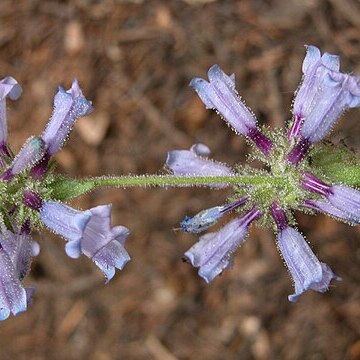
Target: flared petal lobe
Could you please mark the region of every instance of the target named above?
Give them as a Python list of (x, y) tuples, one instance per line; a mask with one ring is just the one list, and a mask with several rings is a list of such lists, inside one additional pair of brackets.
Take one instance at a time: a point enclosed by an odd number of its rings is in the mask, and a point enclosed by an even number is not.
[(124, 248), (125, 242), (129, 234), (129, 230), (125, 227), (119, 226), (111, 228), (111, 205), (101, 205), (87, 211), (91, 213), (91, 217), (84, 230), (83, 236), (81, 240), (81, 252), (93, 260), (98, 267), (103, 271), (108, 282), (114, 275), (116, 267), (121, 271), (125, 265), (131, 258)]
[(193, 266), (199, 268), (198, 273), (208, 284), (227, 267), (228, 267), (231, 262), (232, 255), (241, 244), (245, 241), (250, 223), (262, 215), (259, 210), (254, 208), (243, 217), (234, 219), (227, 224), (216, 233), (209, 233), (200, 237), (199, 241), (188, 250), (185, 254)]
[(125, 227), (121, 226), (117, 226), (112, 229), (112, 236), (109, 242), (95, 253), (92, 257), (92, 259), (97, 266), (102, 270), (105, 275), (107, 281), (111, 280), (115, 273), (115, 269), (122, 270), (126, 264), (130, 261), (130, 257), (125, 248), (125, 241), (129, 234), (129, 230)]
[(74, 258), (78, 258), (82, 253), (88, 257), (105, 273), (107, 280), (111, 279), (115, 272), (115, 268), (122, 269), (130, 258), (124, 247), (125, 241), (129, 234), (129, 230), (123, 226), (111, 227), (110, 217), (111, 205), (98, 206), (94, 208), (84, 211), (79, 211), (59, 202), (45, 201), (40, 211), (40, 216), (45, 225), (58, 234), (64, 237), (67, 241), (65, 246), (65, 250), (68, 256)]
[(296, 230), (290, 227), (287, 227), (278, 233), (278, 243), (280, 251), (294, 282), (296, 292), (288, 297), (289, 301), (295, 302), (303, 292), (310, 289), (320, 292), (326, 292), (332, 279), (339, 279), (331, 270), (327, 265), (319, 261), (302, 235)]
[(76, 120), (81, 117), (90, 114), (93, 110), (91, 103), (84, 97), (76, 79), (74, 81), (71, 88), (66, 91), (60, 87), (58, 92), (55, 96), (54, 101), (54, 111), (42, 136), (47, 145), (47, 152), (50, 156), (60, 150), (67, 138)]

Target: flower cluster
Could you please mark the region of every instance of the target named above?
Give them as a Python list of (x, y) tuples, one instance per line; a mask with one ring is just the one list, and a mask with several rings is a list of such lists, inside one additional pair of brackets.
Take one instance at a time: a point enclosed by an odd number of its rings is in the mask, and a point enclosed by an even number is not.
[[(198, 271), (199, 275), (208, 283), (212, 280), (231, 264), (232, 253), (245, 241), (250, 224), (256, 221), (276, 229), (278, 247), (295, 284), (295, 293), (288, 297), (290, 301), (295, 301), (305, 291), (310, 289), (320, 292), (327, 290), (332, 279), (341, 279), (333, 273), (329, 266), (319, 261), (302, 235), (296, 228), (292, 210), (300, 210), (309, 213), (309, 209), (321, 212), (351, 224), (358, 224), (360, 220), (360, 192), (346, 185), (335, 184), (310, 163), (310, 156), (315, 144), (324, 139), (330, 132), (339, 116), (347, 109), (360, 106), (360, 78), (339, 72), (339, 57), (326, 53), (321, 55), (319, 49), (313, 46), (308, 46), (302, 69), (303, 77), (295, 96), (293, 110), (293, 119), (288, 129), (282, 129), (272, 132), (267, 129), (261, 129), (257, 126), (255, 117), (236, 92), (234, 75), (227, 76), (218, 65), (212, 66), (208, 72), (209, 81), (196, 77), (190, 82), (207, 108), (216, 110), (236, 132), (243, 135), (256, 146), (254, 158), (263, 162), (268, 170), (251, 170), (247, 167), (238, 166), (233, 169), (226, 165), (208, 158), (210, 151), (205, 145), (199, 144), (195, 145), (189, 150), (175, 150), (169, 152), (166, 164), (176, 176), (245, 175), (257, 173), (267, 176), (269, 180), (267, 185), (261, 184), (248, 186), (240, 185), (235, 187), (235, 194), (226, 205), (218, 206), (205, 210), (191, 218), (187, 217), (180, 223), (185, 232), (199, 233), (209, 228), (227, 213), (244, 209), (244, 215), (238, 216), (217, 231), (200, 236), (199, 241), (186, 252), (185, 256)], [(227, 184), (212, 184), (218, 188)]]
[(111, 227), (111, 205), (102, 205), (83, 211), (72, 208), (65, 201), (101, 186), (127, 187), (132, 186), (176, 186), (207, 185), (215, 189), (233, 186), (235, 191), (226, 204), (203, 210), (193, 217), (185, 217), (181, 223), (184, 232), (201, 233), (213, 226), (227, 213), (243, 211), (219, 230), (200, 236), (200, 240), (185, 253), (186, 258), (197, 268), (200, 276), (208, 283), (232, 264), (232, 253), (245, 241), (250, 225), (254, 222), (277, 230), (277, 245), (295, 283), (295, 293), (289, 296), (289, 301), (295, 301), (305, 290), (326, 291), (332, 280), (340, 280), (327, 265), (319, 261), (304, 238), (296, 228), (292, 211), (299, 210), (309, 213), (320, 212), (350, 224), (360, 224), (360, 191), (335, 181), (321, 166), (314, 164), (316, 144), (327, 136), (338, 118), (346, 109), (360, 106), (360, 78), (339, 72), (339, 57), (326, 53), (322, 55), (316, 47), (309, 45), (303, 65), (303, 78), (294, 98), (293, 119), (288, 129), (272, 130), (258, 128), (255, 116), (247, 107), (236, 92), (234, 75), (228, 76), (216, 64), (208, 71), (209, 81), (199, 78), (192, 79), (190, 85), (195, 89), (207, 108), (216, 110), (236, 132), (243, 135), (254, 145), (252, 158), (263, 162), (265, 169), (255, 169), (238, 165), (233, 168), (209, 158), (210, 149), (202, 144), (194, 144), (190, 150), (169, 151), (166, 163), (174, 175), (114, 176), (83, 179), (69, 179), (55, 174), (53, 157), (63, 146), (76, 120), (93, 112), (92, 104), (84, 96), (76, 79), (68, 91), (60, 87), (54, 99), (53, 113), (43, 133), (28, 139), (15, 157), (7, 141), (6, 99), (16, 100), (23, 92), (16, 80), (8, 76), (0, 81), (0, 321), (26, 310), (35, 288), (23, 286), (23, 280), (28, 272), (32, 258), (40, 252), (40, 245), (30, 237), (33, 232), (45, 227), (66, 239), (65, 252), (70, 258), (77, 258), (84, 254), (100, 268), (108, 281), (115, 275), (115, 269), (122, 269), (130, 258), (124, 246), (130, 230), (122, 226)]
[(6, 319), (10, 313), (16, 314), (26, 310), (34, 289), (24, 287), (22, 281), (29, 269), (31, 258), (39, 253), (39, 245), (31, 239), (31, 231), (40, 229), (44, 226), (63, 237), (66, 241), (65, 249), (68, 256), (76, 258), (83, 254), (90, 258), (104, 273), (108, 281), (114, 276), (115, 268), (122, 269), (130, 258), (124, 246), (129, 233), (128, 229), (122, 226), (111, 227), (110, 214), (112, 205), (103, 205), (84, 211), (74, 209), (59, 200), (54, 193), (54, 185), (59, 180), (52, 172), (52, 156), (61, 149), (77, 119), (93, 112), (92, 104), (84, 96), (76, 79), (68, 91), (60, 87), (54, 99), (54, 108), (53, 113), (42, 135), (29, 138), (14, 158), (7, 141), (6, 98), (14, 100), (20, 96), (22, 91), (15, 79), (8, 77), (0, 81), (0, 162), (1, 170), (0, 191), (2, 202), (0, 210), (0, 320)]

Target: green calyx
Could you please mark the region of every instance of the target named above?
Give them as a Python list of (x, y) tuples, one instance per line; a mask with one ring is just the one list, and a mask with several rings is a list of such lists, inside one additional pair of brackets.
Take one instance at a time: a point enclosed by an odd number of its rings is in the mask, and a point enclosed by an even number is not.
[(23, 204), (24, 191), (31, 191), (36, 193), (45, 201), (53, 198), (52, 193), (52, 188), (51, 184), (54, 182), (55, 178), (51, 170), (41, 179), (34, 179), (30, 174), (29, 170), (17, 175), (16, 175), (9, 181), (0, 181), (0, 189), (6, 189), (4, 190), (0, 190), (1, 201), (0, 216), (0, 223), (10, 229), (14, 225), (20, 228), (26, 221), (30, 221), (30, 225), (32, 229), (41, 229), (43, 225), (38, 212)]

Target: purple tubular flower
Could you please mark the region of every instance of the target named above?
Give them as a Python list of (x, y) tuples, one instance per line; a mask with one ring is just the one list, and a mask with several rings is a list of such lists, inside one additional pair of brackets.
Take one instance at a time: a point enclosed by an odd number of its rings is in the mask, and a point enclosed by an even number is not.
[(181, 227), (185, 232), (198, 233), (202, 232), (217, 223), (217, 221), (221, 218), (227, 213), (231, 211), (244, 205), (250, 197), (246, 196), (238, 200), (223, 206), (218, 206), (204, 210), (200, 212), (191, 218), (186, 216), (181, 223)]
[[(226, 165), (220, 162), (215, 161), (199, 155), (194, 151), (198, 151), (196, 147), (193, 147), (192, 150), (177, 150), (169, 151), (166, 160), (166, 164), (172, 171), (176, 176), (182, 176), (186, 175), (193, 176), (225, 176), (234, 175), (234, 172)], [(217, 184), (213, 186), (219, 188), (226, 186), (227, 185), (221, 184)]]
[[(10, 313), (16, 315), (21, 312), (26, 311), (28, 299), (26, 291), (21, 284), (16, 270), (10, 256), (1, 245), (0, 247), (0, 316), (0, 320), (4, 320), (9, 317)], [(1, 244), (3, 244), (5, 240), (1, 240)]]
[(70, 89), (66, 91), (61, 86), (54, 98), (54, 111), (42, 135), (42, 139), (46, 144), (46, 150), (44, 155), (37, 165), (32, 168), (31, 175), (35, 178), (42, 178), (47, 171), (48, 163), (52, 155), (61, 149), (67, 138), (74, 124), (78, 118), (88, 115), (94, 111), (91, 102), (84, 97), (77, 80), (74, 80)]
[[(360, 192), (357, 190), (352, 188), (345, 185), (329, 185), (317, 178), (313, 175), (309, 173), (304, 173), (304, 179), (302, 185), (304, 189), (313, 192), (323, 195), (327, 198), (331, 205), (337, 209), (337, 213), (339, 213), (336, 217), (355, 223), (358, 223), (360, 219)], [(341, 215), (339, 211), (342, 213)]]
[(232, 255), (241, 244), (245, 241), (249, 226), (252, 222), (261, 216), (261, 212), (254, 207), (251, 211), (248, 212), (245, 216), (232, 220), (217, 232), (215, 233), (209, 233), (200, 237), (199, 241), (188, 250), (185, 254), (193, 266), (199, 268), (198, 273), (208, 284), (226, 268), (230, 265)]
[(84, 97), (77, 80), (74, 80), (70, 89), (67, 91), (61, 87), (55, 96), (54, 101), (54, 111), (42, 135), (42, 138), (46, 145), (44, 155), (37, 165), (33, 167), (31, 174), (35, 178), (42, 178), (46, 172), (51, 156), (61, 149), (67, 138), (76, 120), (83, 116), (89, 115), (93, 110), (91, 102)]
[(10, 180), (16, 175), (33, 166), (42, 159), (45, 152), (45, 143), (42, 138), (38, 137), (30, 137), (25, 143), (6, 171), (1, 176), (3, 180)]
[(20, 96), (22, 92), (22, 88), (21, 87), (14, 78), (10, 77), (6, 77), (0, 81), (0, 152), (5, 153), (3, 154), (9, 155), (7, 148), (7, 129), (6, 106), (6, 97), (8, 97), (12, 100), (17, 100)]
[(81, 117), (90, 114), (93, 110), (91, 103), (84, 97), (77, 80), (74, 80), (70, 89), (66, 91), (61, 86), (54, 99), (54, 111), (45, 130), (41, 136), (47, 145), (47, 151), (50, 156), (60, 150), (69, 134), (76, 120)]
[(67, 240), (65, 251), (69, 257), (76, 258), (83, 254), (90, 258), (105, 274), (107, 282), (114, 276), (115, 268), (122, 269), (130, 258), (124, 247), (125, 241), (129, 233), (128, 229), (122, 226), (110, 227), (110, 217), (111, 205), (98, 206), (89, 210), (83, 211), (76, 210), (62, 203), (53, 201), (45, 201), (39, 210), (41, 219), (47, 227)]
[(323, 81), (325, 75), (331, 71), (339, 71), (340, 65), (339, 58), (338, 56), (325, 53), (322, 57), (320, 50), (314, 46), (306, 46), (306, 55), (304, 59), (302, 67), (303, 77), (300, 86), (296, 92), (293, 109), (294, 121), (288, 135), (289, 139), (295, 138), (300, 139), (302, 127), (305, 119), (309, 114), (314, 106), (314, 101)]
[(103, 271), (108, 282), (115, 274), (115, 268), (122, 270), (126, 264), (131, 259), (125, 248), (125, 242), (129, 234), (129, 231), (126, 227), (122, 226), (111, 227), (110, 215), (111, 209), (111, 205), (103, 205), (87, 210), (91, 213), (91, 217), (84, 230), (84, 233), (80, 243), (81, 252), (93, 260), (98, 267)]
[(271, 209), (273, 217), (278, 228), (278, 243), (279, 249), (284, 260), (293, 279), (295, 286), (295, 293), (288, 296), (289, 301), (293, 302), (297, 301), (298, 297), (305, 291), (309, 289), (320, 292), (326, 292), (332, 279), (340, 280), (325, 263), (319, 261), (302, 235), (296, 229), (289, 227), (286, 217), (285, 212), (279, 207), (277, 203), (274, 203)]
[(209, 109), (215, 109), (223, 116), (225, 120), (235, 131), (251, 138), (263, 153), (267, 155), (273, 146), (273, 143), (256, 128), (256, 119), (241, 99), (238, 94), (235, 88), (235, 79), (234, 75), (230, 76), (226, 75), (218, 65), (213, 65), (208, 72), (209, 82), (201, 78), (193, 78), (189, 85), (194, 88), (205, 105)]
[(339, 72), (339, 57), (331, 54), (325, 53), (321, 56), (320, 50), (313, 46), (308, 46), (306, 56), (303, 63), (303, 70), (304, 76), (300, 87), (296, 94), (293, 111), (295, 120), (289, 134), (289, 138), (306, 138), (310, 143), (315, 143), (321, 141), (330, 131), (338, 118), (346, 109), (360, 106), (360, 78)]

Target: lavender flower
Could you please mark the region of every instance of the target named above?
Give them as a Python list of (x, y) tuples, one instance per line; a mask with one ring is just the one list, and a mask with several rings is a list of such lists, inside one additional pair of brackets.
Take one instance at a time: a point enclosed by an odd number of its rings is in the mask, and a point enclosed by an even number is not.
[(67, 241), (65, 248), (67, 255), (72, 258), (78, 258), (82, 253), (90, 258), (104, 273), (108, 282), (115, 275), (115, 268), (122, 270), (130, 258), (124, 247), (126, 239), (129, 234), (129, 230), (123, 226), (119, 226), (111, 228), (110, 223), (110, 217), (111, 205), (98, 206), (94, 208), (84, 211), (80, 211), (72, 208), (62, 203), (54, 201), (44, 201), (35, 193), (29, 191), (24, 194), (24, 204), (38, 211), (42, 222), (52, 231), (64, 237)]
[[(67, 240), (65, 250), (69, 256), (75, 258), (83, 254), (90, 258), (104, 273), (108, 282), (114, 276), (116, 268), (121, 270), (130, 259), (125, 249), (125, 242), (129, 234), (128, 229), (122, 226), (111, 227), (110, 218), (111, 205), (100, 206), (84, 211), (76, 210), (61, 202), (54, 190), (65, 178), (54, 175), (49, 164), (50, 159), (63, 145), (77, 119), (92, 112), (91, 102), (84, 97), (77, 81), (73, 82), (72, 87), (66, 91), (61, 87), (54, 98), (54, 111), (44, 132), (40, 137), (33, 136), (27, 140), (15, 158), (7, 142), (7, 131), (5, 97), (15, 100), (21, 93), (21, 88), (14, 79), (9, 77), (0, 81), (0, 164), (2, 171), (0, 178), (0, 192), (2, 203), (0, 214), (0, 320), (7, 318), (11, 312), (15, 315), (25, 310), (30, 303), (35, 288), (22, 286), (22, 281), (29, 271), (31, 261), (40, 251), (39, 244), (31, 239), (31, 231), (41, 229), (44, 225)], [(74, 180), (70, 186), (81, 187), (81, 183)], [(67, 185), (61, 192), (74, 193)]]
[(93, 108), (90, 101), (89, 101), (84, 97), (77, 80), (74, 80), (70, 89), (67, 91), (60, 86), (58, 92), (55, 96), (54, 101), (54, 111), (42, 136), (43, 139), (47, 145), (47, 151), (50, 156), (60, 150), (67, 138), (76, 120), (81, 117), (88, 115), (93, 112)]
[(316, 96), (319, 95), (321, 90), (323, 90), (323, 82), (326, 77), (332, 71), (338, 72), (340, 68), (340, 60), (338, 56), (326, 53), (321, 56), (320, 50), (314, 46), (306, 46), (306, 55), (304, 59), (302, 67), (303, 77), (301, 84), (296, 93), (294, 101), (294, 105), (292, 110), (294, 115), (294, 121), (288, 135), (290, 139), (295, 138), (300, 139), (302, 134), (301, 133), (305, 118), (307, 118), (316, 104)]
[(70, 247), (70, 241), (67, 245), (66, 250), (70, 257), (78, 257), (82, 253), (94, 261), (97, 266), (103, 271), (108, 282), (114, 276), (115, 272), (115, 268), (122, 270), (130, 258), (124, 247), (129, 231), (126, 227), (122, 226), (111, 227), (110, 217), (111, 205), (102, 205), (85, 211), (91, 216), (83, 231), (81, 239), (72, 243)]
[(313, 46), (308, 46), (306, 56), (303, 63), (303, 80), (296, 94), (293, 111), (294, 117), (293, 123), (288, 135), (290, 140), (294, 139), (298, 139), (298, 143), (290, 153), (288, 159), (291, 163), (296, 164), (303, 159), (311, 144), (318, 142), (325, 138), (329, 133), (337, 120), (346, 109), (360, 106), (360, 78), (346, 74), (341, 73), (339, 70), (340, 65), (338, 56), (325, 53), (321, 56), (320, 50)]
[(272, 215), (278, 228), (278, 243), (280, 251), (285, 262), (294, 281), (295, 287), (295, 294), (288, 296), (289, 301), (296, 301), (301, 294), (305, 291), (311, 289), (319, 292), (323, 292), (327, 290), (332, 279), (341, 280), (331, 270), (326, 264), (319, 262), (304, 238), (297, 230), (289, 226), (287, 221), (285, 212), (281, 209), (277, 203), (273, 203), (271, 209)]
[(74, 80), (70, 89), (66, 90), (60, 87), (54, 99), (54, 110), (45, 130), (42, 135), (42, 139), (45, 143), (45, 153), (42, 159), (37, 166), (33, 167), (32, 174), (35, 178), (41, 178), (44, 174), (46, 172), (49, 158), (62, 148), (76, 120), (93, 112), (93, 108), (91, 102), (84, 97), (77, 80)]
[(245, 241), (249, 226), (253, 221), (261, 216), (261, 212), (255, 208), (254, 208), (244, 216), (233, 220), (227, 224), (216, 233), (209, 233), (201, 236), (199, 242), (197, 243), (184, 254), (186, 256), (194, 267), (198, 267), (199, 269), (198, 273), (208, 284), (227, 267), (228, 267), (231, 262), (231, 256), (240, 245)]
[(195, 78), (190, 82), (190, 86), (194, 88), (205, 105), (209, 109), (216, 109), (224, 118), (227, 123), (237, 132), (248, 137), (253, 140), (260, 150), (267, 155), (270, 151), (273, 145), (271, 141), (256, 127), (256, 119), (238, 95), (235, 86), (235, 75), (230, 76), (226, 75), (218, 65), (213, 65), (208, 72), (209, 82), (199, 78)]

